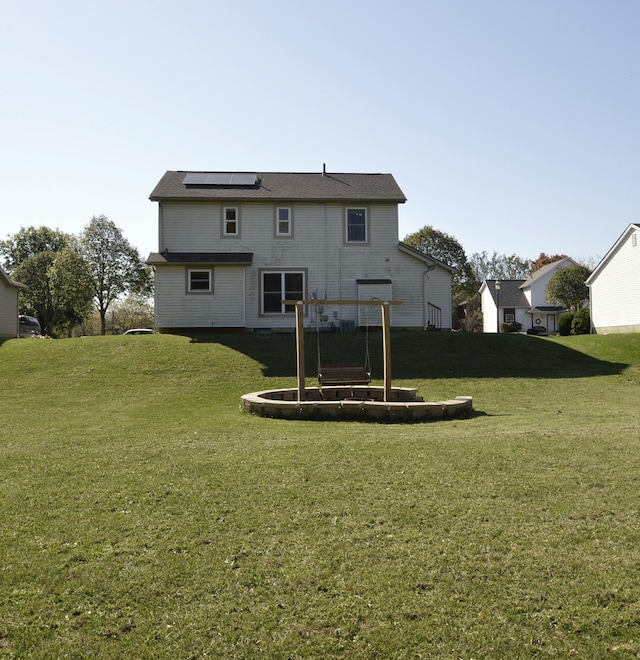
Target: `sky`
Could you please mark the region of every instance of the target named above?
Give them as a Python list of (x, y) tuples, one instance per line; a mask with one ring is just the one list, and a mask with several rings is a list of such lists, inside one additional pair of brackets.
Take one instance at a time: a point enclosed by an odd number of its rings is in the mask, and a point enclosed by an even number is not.
[(42, 225), (78, 235), (94, 216), (107, 215), (144, 257), (157, 249), (157, 206), (148, 196), (166, 170), (322, 172), (381, 172), (393, 174), (408, 200), (399, 209), (399, 239), (428, 225), (457, 238), (468, 256), (485, 251), (534, 259), (543, 251), (597, 264), (630, 223), (640, 221), (640, 38), (640, 2), (633, 0), (317, 0), (226, 1), (110, 0), (99, 3), (76, 0), (1, 1), (0, 52), (0, 240), (12, 236), (23, 227)]

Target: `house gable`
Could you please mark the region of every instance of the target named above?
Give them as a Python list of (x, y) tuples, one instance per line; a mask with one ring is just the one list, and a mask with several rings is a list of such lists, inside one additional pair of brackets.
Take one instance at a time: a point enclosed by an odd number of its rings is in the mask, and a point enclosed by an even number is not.
[(590, 294), (590, 311), (592, 328), (596, 333), (626, 332), (640, 332), (640, 224), (634, 223), (629, 225), (600, 262), (586, 281)]

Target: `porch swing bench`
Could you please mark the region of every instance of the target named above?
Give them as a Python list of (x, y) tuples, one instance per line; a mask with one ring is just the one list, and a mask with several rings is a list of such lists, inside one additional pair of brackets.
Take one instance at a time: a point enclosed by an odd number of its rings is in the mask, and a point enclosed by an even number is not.
[(368, 385), (371, 381), (371, 374), (364, 367), (356, 365), (334, 365), (330, 366), (322, 367), (318, 374), (318, 381), (320, 386), (345, 385)]

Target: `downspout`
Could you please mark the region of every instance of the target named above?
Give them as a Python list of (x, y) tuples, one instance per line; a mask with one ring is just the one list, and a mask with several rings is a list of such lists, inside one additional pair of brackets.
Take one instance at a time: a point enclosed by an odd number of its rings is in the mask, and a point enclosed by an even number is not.
[(158, 251), (161, 252), (163, 251), (163, 219), (162, 206), (162, 202), (158, 202)]
[(435, 264), (426, 268), (423, 273), (423, 330), (426, 331), (428, 326), (428, 304), (427, 295), (428, 289), (427, 282), (429, 279), (429, 273), (435, 269)]
[[(324, 284), (325, 298), (327, 297), (328, 279), (328, 243), (327, 212), (327, 207), (326, 203), (323, 204), (324, 210)], [(324, 171), (324, 164), (323, 169)]]
[(422, 298), (423, 306), (423, 331), (426, 331), (427, 327), (427, 306), (428, 308), (427, 301), (427, 290), (428, 270), (423, 271), (423, 294)]

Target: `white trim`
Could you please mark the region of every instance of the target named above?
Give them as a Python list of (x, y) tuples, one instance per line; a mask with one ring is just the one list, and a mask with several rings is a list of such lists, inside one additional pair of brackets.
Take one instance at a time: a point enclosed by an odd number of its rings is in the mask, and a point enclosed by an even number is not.
[[(226, 237), (240, 237), (240, 214), (239, 207), (235, 206), (223, 206), (222, 221), (222, 234)], [(227, 231), (228, 223), (235, 223), (235, 231)], [(233, 211), (235, 217), (230, 220), (227, 216), (227, 211)]]
[[(345, 210), (345, 243), (349, 245), (364, 245), (369, 243), (369, 215), (366, 207), (362, 206), (363, 207), (347, 207)], [(364, 240), (359, 240), (349, 239), (349, 220), (350, 212), (354, 212), (352, 211), (362, 212), (364, 216)], [(355, 226), (359, 228), (360, 224)]]
[[(292, 208), (288, 206), (277, 206), (275, 212), (275, 233), (276, 237), (292, 237)], [(280, 231), (280, 222), (287, 222), (287, 231)], [(281, 220), (280, 218), (280, 211), (287, 211), (287, 220)]]
[[(207, 294), (212, 293), (213, 289), (213, 273), (212, 269), (194, 268), (188, 268), (187, 271), (187, 293), (192, 294)], [(196, 288), (192, 288), (192, 273), (207, 273), (208, 277), (208, 288)]]
[[(303, 300), (306, 296), (307, 278), (307, 271), (303, 269), (261, 269), (259, 282), (260, 286), (260, 293), (259, 306), (261, 316), (279, 316), (292, 314), (296, 313), (294, 308), (287, 310), (284, 304), (280, 303), (280, 311), (265, 311), (265, 292), (264, 279), (265, 275), (280, 275), (280, 290), (279, 295), (281, 301), (291, 297), (291, 292), (286, 291), (286, 284), (285, 277), (288, 275), (302, 275), (302, 288), (301, 295)], [(275, 293), (274, 290), (269, 293)]]

